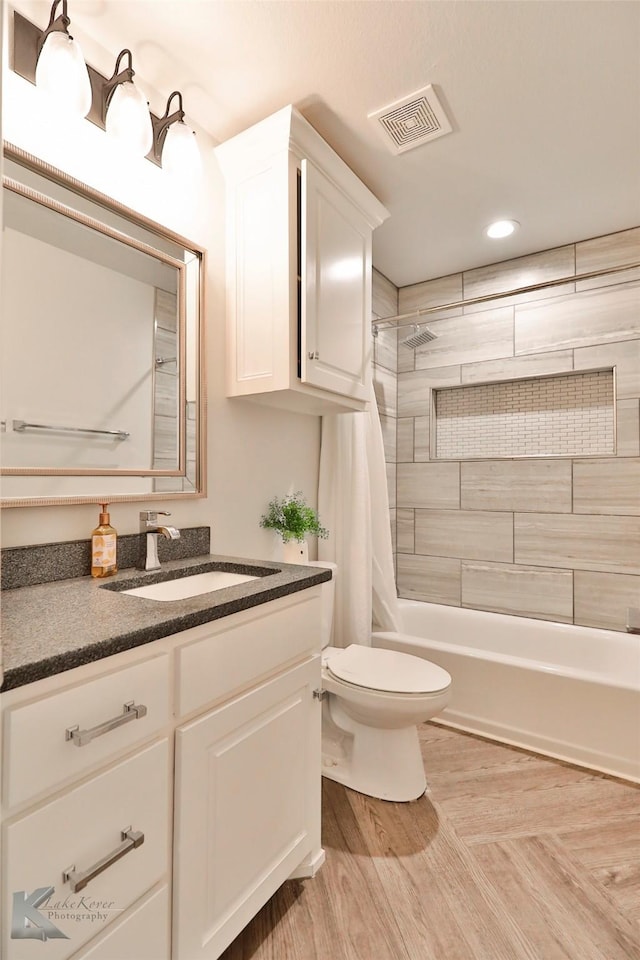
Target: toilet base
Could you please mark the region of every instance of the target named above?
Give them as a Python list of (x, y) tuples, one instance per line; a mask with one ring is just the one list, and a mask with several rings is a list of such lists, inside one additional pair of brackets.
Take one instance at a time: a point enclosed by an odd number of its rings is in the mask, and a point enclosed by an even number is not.
[(366, 726), (346, 716), (335, 704), (330, 715), (323, 718), (322, 750), (322, 775), (367, 796), (389, 801), (404, 802), (415, 800), (424, 794), (427, 784), (416, 726), (388, 729)]

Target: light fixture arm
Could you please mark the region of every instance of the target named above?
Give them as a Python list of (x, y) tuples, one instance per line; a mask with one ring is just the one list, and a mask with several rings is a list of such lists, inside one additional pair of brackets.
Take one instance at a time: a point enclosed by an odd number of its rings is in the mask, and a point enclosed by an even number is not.
[(68, 16), (67, 5), (67, 0), (62, 0), (62, 10), (62, 14), (56, 17), (56, 10), (61, 0), (54, 0), (51, 9), (49, 23), (39, 38), (37, 48), (37, 56), (39, 56), (41, 51), (48, 36), (54, 32), (60, 32), (68, 34), (68, 28), (71, 22)]
[[(169, 127), (175, 122), (182, 122), (185, 116), (183, 108), (182, 93), (176, 90), (171, 93), (167, 101), (165, 113), (162, 117), (156, 117), (151, 115), (153, 131), (153, 144), (152, 151), (153, 157), (150, 156), (156, 163), (161, 164), (161, 159), (162, 151)], [(175, 96), (178, 98), (178, 109), (170, 113), (171, 102)]]
[[(105, 81), (102, 87), (101, 108), (101, 116), (103, 128), (105, 121), (108, 108), (112, 97), (118, 85), (125, 82), (131, 82), (135, 72), (132, 65), (132, 56), (131, 52), (128, 48), (124, 48), (119, 54), (116, 60), (114, 71), (111, 77)], [(122, 59), (125, 55), (128, 56), (128, 66), (121, 70), (120, 66)]]

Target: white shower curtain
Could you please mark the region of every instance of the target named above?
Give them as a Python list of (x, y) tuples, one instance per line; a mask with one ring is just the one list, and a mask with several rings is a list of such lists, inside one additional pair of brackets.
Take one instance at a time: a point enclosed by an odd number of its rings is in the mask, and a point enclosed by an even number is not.
[(371, 383), (368, 410), (364, 412), (323, 417), (318, 498), (318, 508), (321, 521), (330, 531), (329, 540), (318, 542), (319, 560), (333, 560), (338, 565), (332, 644), (343, 647), (355, 643), (370, 645), (371, 626), (387, 631), (400, 630), (394, 572), (389, 516), (389, 504), (382, 434), (373, 385)]

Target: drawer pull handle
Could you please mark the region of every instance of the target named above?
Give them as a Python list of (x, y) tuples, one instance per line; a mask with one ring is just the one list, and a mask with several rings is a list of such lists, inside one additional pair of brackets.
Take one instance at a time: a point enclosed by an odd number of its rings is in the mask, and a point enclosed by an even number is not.
[(134, 701), (129, 701), (123, 705), (123, 710), (122, 714), (90, 729), (80, 730), (78, 725), (65, 729), (65, 741), (72, 741), (78, 747), (84, 746), (96, 738), (131, 721), (144, 717), (147, 713), (147, 706), (140, 704), (136, 705)]
[(67, 868), (62, 874), (64, 883), (69, 882), (73, 893), (80, 891), (94, 878), (130, 851), (140, 846), (144, 841), (144, 833), (133, 830), (130, 826), (121, 831), (121, 842), (116, 849), (100, 859), (91, 867), (83, 871), (77, 871), (74, 864)]

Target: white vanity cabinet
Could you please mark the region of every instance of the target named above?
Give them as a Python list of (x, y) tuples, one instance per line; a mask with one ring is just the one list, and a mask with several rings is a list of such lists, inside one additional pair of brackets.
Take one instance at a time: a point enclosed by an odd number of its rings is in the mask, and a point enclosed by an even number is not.
[(291, 105), (216, 148), (216, 152), (227, 184), (227, 395), (246, 396), (274, 406), (315, 414), (346, 412), (365, 409), (370, 371), (371, 328), (371, 250), (373, 229), (386, 219), (388, 212), (317, 132)]
[(215, 960), (289, 875), (312, 876), (324, 860), (320, 837), (320, 797), (321, 705), (317, 695), (321, 685), (320, 588), (315, 587), (183, 634), (190, 639), (177, 650), (177, 710), (181, 720), (176, 730), (175, 767), (174, 894), (173, 960)]
[[(312, 876), (324, 860), (320, 842), (320, 586), (307, 589), (3, 694), (3, 825), (2, 956), (8, 960), (31, 960), (38, 946), (52, 960), (215, 960), (288, 876)], [(146, 709), (130, 720), (125, 709), (127, 702)], [(46, 946), (24, 932), (34, 929)]]
[(313, 693), (318, 684), (318, 657), (295, 667), (179, 728), (176, 737), (175, 905), (176, 911), (174, 931), (175, 957), (193, 960), (217, 958), (266, 901), (312, 851), (316, 841), (313, 820), (317, 786), (317, 741), (320, 712)]

